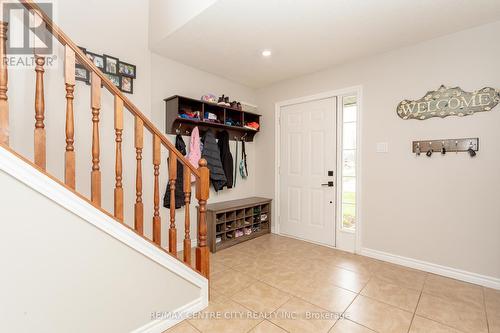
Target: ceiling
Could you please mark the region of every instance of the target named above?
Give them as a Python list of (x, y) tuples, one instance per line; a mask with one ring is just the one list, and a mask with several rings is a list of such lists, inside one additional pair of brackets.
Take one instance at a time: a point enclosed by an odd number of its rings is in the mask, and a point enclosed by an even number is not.
[[(151, 45), (154, 52), (196, 68), (207, 71), (254, 88), (259, 88), (286, 79), (317, 71), (355, 59), (387, 51), (486, 23), (500, 20), (500, 0), (285, 0), (218, 0), (200, 12), (174, 31)], [(273, 50), (270, 58), (262, 57), (261, 52), (265, 49)]]

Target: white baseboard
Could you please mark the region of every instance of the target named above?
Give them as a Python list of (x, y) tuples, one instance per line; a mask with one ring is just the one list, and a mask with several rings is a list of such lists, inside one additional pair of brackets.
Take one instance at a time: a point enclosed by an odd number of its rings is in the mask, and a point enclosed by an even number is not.
[(362, 248), (361, 255), (388, 262), (424, 271), (431, 273), (440, 275), (475, 284), (494, 289), (500, 289), (500, 278), (493, 277), (479, 274), (458, 269), (411, 258), (401, 256), (367, 248)]
[(161, 333), (172, 327), (196, 313), (202, 310), (208, 306), (208, 299), (205, 297), (200, 297), (200, 298), (177, 309), (172, 312), (174, 318), (169, 318), (154, 320), (143, 326), (131, 332), (132, 333)]

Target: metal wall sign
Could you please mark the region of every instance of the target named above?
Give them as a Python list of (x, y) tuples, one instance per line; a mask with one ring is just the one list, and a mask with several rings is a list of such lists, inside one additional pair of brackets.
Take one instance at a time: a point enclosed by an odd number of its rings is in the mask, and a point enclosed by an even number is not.
[(397, 109), (398, 116), (403, 119), (416, 119), (423, 120), (434, 117), (463, 116), (471, 115), (477, 112), (491, 111), (500, 101), (500, 90), (488, 87), (472, 92), (464, 92), (460, 87), (448, 88), (443, 85), (435, 91), (430, 91), (422, 98), (418, 100), (404, 100), (398, 104)]

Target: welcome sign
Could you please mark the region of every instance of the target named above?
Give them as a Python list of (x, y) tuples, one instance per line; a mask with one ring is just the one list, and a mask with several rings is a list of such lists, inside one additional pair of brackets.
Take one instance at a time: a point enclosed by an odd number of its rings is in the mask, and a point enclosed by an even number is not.
[(464, 92), (460, 87), (450, 88), (446, 88), (443, 84), (437, 91), (430, 91), (422, 98), (418, 100), (404, 100), (398, 104), (397, 109), (398, 116), (403, 119), (416, 119), (423, 120), (434, 117), (461, 116), (471, 115), (477, 112), (491, 111), (500, 101), (500, 91), (494, 88), (486, 87), (480, 90), (472, 92)]

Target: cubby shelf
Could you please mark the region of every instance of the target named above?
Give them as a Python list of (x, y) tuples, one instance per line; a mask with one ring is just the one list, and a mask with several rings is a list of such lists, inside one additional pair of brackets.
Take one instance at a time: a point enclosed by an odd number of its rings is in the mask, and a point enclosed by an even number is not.
[[(265, 234), (270, 232), (271, 220), (271, 206), (272, 200), (267, 198), (253, 197), (244, 199), (216, 203), (207, 205), (208, 243), (212, 253), (239, 243)], [(251, 228), (252, 232), (247, 235), (243, 235), (239, 237), (235, 237), (235, 233), (238, 229), (244, 231), (246, 228)], [(266, 220), (261, 220), (262, 214), (266, 214)], [(217, 243), (217, 238), (221, 239)]]
[[(163, 100), (166, 102), (166, 130), (167, 134), (177, 134), (177, 130), (183, 135), (190, 135), (194, 127), (198, 127), (200, 131), (205, 131), (209, 129), (218, 130), (228, 130), (231, 139), (245, 137), (245, 141), (252, 141), (255, 134), (261, 129), (255, 130), (243, 127), (246, 122), (257, 122), (260, 126), (260, 119), (261, 115), (252, 112), (244, 111), (225, 106), (220, 105), (177, 95), (175, 95)], [(199, 111), (201, 119), (188, 119), (179, 117), (180, 114), (184, 113), (184, 110)], [(215, 114), (218, 122), (211, 122), (204, 119), (205, 111)], [(226, 125), (226, 121), (229, 119), (239, 122), (241, 126)]]

